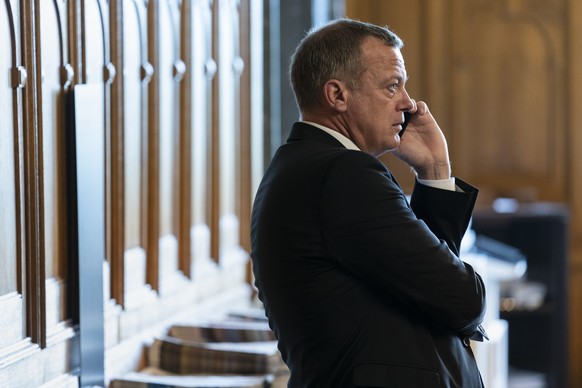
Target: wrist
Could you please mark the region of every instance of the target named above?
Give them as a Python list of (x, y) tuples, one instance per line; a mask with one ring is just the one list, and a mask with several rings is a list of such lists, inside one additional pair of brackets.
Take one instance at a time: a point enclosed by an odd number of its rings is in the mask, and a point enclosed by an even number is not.
[(413, 169), (419, 179), (428, 180), (443, 180), (451, 178), (451, 168), (450, 163), (437, 163), (428, 166), (418, 167)]

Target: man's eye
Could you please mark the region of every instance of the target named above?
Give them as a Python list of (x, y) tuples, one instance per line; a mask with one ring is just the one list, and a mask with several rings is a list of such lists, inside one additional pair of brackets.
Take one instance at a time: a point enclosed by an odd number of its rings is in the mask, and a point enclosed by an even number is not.
[(386, 88), (391, 92), (395, 92), (397, 89), (399, 85), (398, 83), (395, 83), (390, 85)]

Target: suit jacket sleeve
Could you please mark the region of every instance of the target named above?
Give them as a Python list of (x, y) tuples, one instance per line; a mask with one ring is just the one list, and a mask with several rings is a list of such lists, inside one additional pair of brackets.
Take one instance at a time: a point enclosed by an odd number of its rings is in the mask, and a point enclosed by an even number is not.
[(350, 151), (337, 158), (328, 171), (321, 190), (321, 215), (325, 242), (334, 259), (371, 288), (385, 295), (399, 300), (421, 311), (431, 318), (463, 336), (469, 336), (475, 333), (483, 318), (485, 307), (485, 291), (482, 280), (472, 267), (459, 259), (458, 254), (461, 239), (467, 226), (476, 196), (476, 191), (460, 180), (464, 193), (440, 190), (416, 184), (411, 209), (401, 189), (385, 166), (375, 158), (362, 152)]
[(411, 201), (412, 208), (416, 216), (420, 219), (424, 220), (427, 225), (436, 236), (446, 241), (452, 251), (458, 256), (460, 251), (460, 242), (467, 228), (477, 195), (477, 190), (473, 187), (456, 177), (456, 184), (463, 192), (454, 192), (439, 189), (424, 185), (417, 182), (415, 185)]

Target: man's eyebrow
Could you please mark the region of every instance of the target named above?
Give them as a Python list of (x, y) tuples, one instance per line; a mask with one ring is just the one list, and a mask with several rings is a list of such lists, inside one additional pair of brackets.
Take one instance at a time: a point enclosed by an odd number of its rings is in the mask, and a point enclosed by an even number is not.
[(396, 74), (389, 78), (391, 79), (395, 79), (399, 81), (400, 82), (404, 83), (408, 81), (409, 80), (409, 76), (407, 74), (401, 75), (396, 75)]
[(404, 82), (406, 82), (409, 80), (409, 76), (404, 67), (400, 68), (399, 69), (399, 74), (395, 77)]

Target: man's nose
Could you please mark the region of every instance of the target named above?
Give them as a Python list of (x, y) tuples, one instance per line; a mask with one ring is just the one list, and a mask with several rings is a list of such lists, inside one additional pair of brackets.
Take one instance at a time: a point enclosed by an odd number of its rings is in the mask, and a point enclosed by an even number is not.
[(404, 93), (401, 105), (402, 107), (401, 111), (409, 111), (413, 109), (414, 107), (414, 102), (411, 98), (407, 91), (404, 91)]

